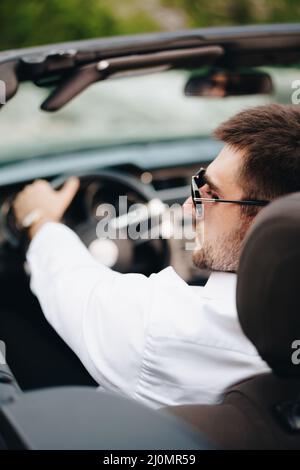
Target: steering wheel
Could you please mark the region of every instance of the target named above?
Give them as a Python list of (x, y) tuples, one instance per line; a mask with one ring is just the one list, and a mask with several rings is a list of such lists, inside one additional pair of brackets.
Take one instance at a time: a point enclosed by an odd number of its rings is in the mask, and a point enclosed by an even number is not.
[[(149, 275), (162, 269), (168, 265), (170, 256), (168, 240), (159, 237), (161, 226), (161, 215), (165, 209), (164, 204), (159, 200), (153, 187), (144, 184), (130, 175), (113, 171), (101, 171), (92, 174), (86, 173), (77, 175), (80, 181), (80, 188), (61, 221), (75, 231), (94, 257), (100, 262), (120, 272), (135, 272)], [(10, 199), (2, 208), (2, 221), (4, 237), (11, 246), (17, 249), (24, 247), (26, 234), (17, 227)], [(135, 227), (138, 235), (139, 223), (146, 227), (147, 221), (152, 231), (154, 223), (154, 230), (157, 235), (154, 239), (144, 232), (142, 236), (133, 237), (128, 236), (130, 229)], [(59, 189), (69, 176), (62, 176), (52, 181), (53, 188)], [(118, 237), (110, 236), (109, 228), (114, 228), (113, 233)], [(105, 234), (99, 227), (107, 229)], [(139, 205), (133, 207), (134, 203)], [(149, 217), (151, 217), (151, 227)]]

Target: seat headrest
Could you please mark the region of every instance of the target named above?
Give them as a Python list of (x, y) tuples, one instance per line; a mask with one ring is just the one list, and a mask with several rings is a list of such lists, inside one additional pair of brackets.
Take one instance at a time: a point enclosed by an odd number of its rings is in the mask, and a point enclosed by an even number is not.
[(237, 293), (237, 307), (239, 318), (243, 331), (255, 346), (261, 356), (269, 365), (277, 375), (285, 377), (300, 376), (300, 366), (292, 359), (297, 351), (295, 341), (299, 340), (298, 349), (300, 344), (300, 193), (295, 193), (278, 199), (262, 210), (255, 220), (246, 237), (240, 260), (238, 272)]

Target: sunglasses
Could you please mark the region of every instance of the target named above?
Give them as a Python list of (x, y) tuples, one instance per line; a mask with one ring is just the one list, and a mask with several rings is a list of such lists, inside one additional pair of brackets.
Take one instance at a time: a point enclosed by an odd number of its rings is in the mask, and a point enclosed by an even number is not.
[(206, 180), (206, 170), (202, 167), (196, 175), (192, 176), (191, 189), (191, 193), (193, 202), (196, 212), (198, 216), (203, 216), (203, 203), (221, 202), (222, 203), (230, 203), (248, 206), (265, 206), (270, 203), (270, 201), (262, 200), (231, 200), (216, 198), (207, 198), (201, 197), (200, 189), (206, 184), (210, 184)]

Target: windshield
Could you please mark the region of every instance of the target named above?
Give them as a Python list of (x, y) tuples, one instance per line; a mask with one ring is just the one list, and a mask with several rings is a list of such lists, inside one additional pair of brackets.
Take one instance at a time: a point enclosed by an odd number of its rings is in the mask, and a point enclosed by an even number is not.
[(241, 97), (213, 98), (185, 97), (183, 92), (186, 81), (191, 74), (187, 71), (172, 71), (136, 77), (121, 78), (95, 84), (59, 111), (54, 113), (47, 113), (39, 109), (41, 102), (50, 94), (48, 90), (26, 83), (21, 85), (16, 97), (4, 105), (0, 113), (0, 129), (1, 135), (0, 158), (1, 162), (17, 160), (67, 151), (98, 147), (126, 142), (153, 141), (168, 139), (209, 136), (213, 130), (220, 122), (246, 107), (272, 102), (291, 103), (292, 90), (292, 82), (298, 79), (300, 72), (296, 69), (264, 69), (272, 75), (275, 91), (273, 95), (257, 95)]

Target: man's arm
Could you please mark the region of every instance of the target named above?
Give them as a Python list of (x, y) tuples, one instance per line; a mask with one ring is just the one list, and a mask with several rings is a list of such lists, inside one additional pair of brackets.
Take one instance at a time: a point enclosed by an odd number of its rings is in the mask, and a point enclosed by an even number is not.
[[(53, 217), (52, 213), (61, 214), (63, 205), (60, 199), (55, 199), (58, 193), (42, 182), (27, 188), (18, 196), (15, 207), (16, 216), (19, 221), (37, 207), (44, 216), (31, 226), (29, 235), (32, 239), (27, 254), (27, 258), (31, 274), (31, 287), (40, 302), (44, 315), (59, 334), (75, 352), (98, 383), (113, 389), (132, 395), (138, 378), (144, 345), (146, 327), (148, 319), (152, 282), (144, 276), (132, 274), (124, 275), (117, 273), (95, 261), (75, 233), (55, 220), (58, 216)], [(69, 190), (69, 201), (73, 191), (70, 185)], [(65, 193), (64, 206), (67, 198)], [(47, 206), (50, 199), (51, 207)]]

